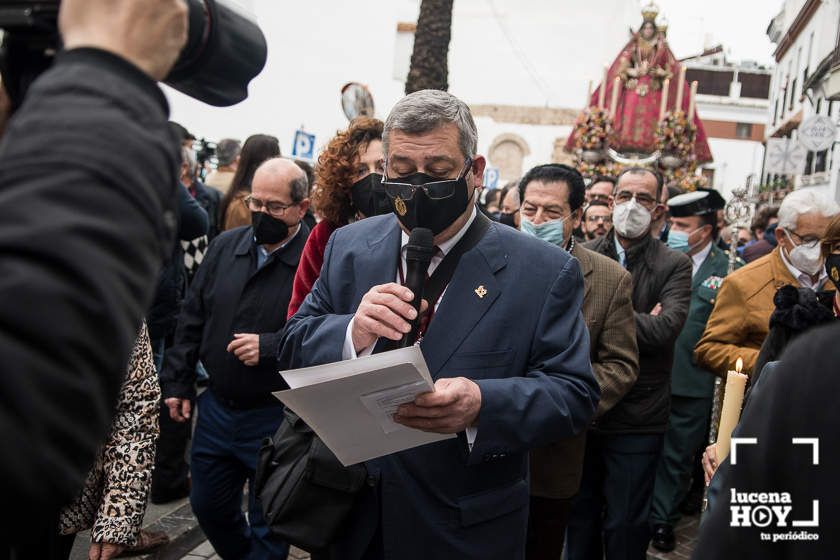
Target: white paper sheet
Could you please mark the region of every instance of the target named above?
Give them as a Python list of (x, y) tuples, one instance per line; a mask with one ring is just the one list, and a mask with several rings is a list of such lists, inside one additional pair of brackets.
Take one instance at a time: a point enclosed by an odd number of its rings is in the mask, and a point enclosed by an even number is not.
[(399, 404), (412, 401), (416, 395), (433, 390), (432, 379), (419, 347), (414, 346), (406, 348), (326, 365), (281, 372), (291, 389), (274, 393), (276, 397), (297, 414), (311, 427), (345, 466), (415, 447), (455, 437), (454, 435), (430, 433), (406, 427), (394, 422), (391, 417)]

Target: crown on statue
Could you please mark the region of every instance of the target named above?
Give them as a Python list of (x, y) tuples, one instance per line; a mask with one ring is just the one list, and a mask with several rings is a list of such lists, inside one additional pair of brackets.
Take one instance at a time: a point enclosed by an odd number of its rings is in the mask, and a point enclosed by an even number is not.
[(642, 8), (642, 15), (645, 22), (649, 21), (654, 23), (659, 13), (659, 7), (652, 1)]

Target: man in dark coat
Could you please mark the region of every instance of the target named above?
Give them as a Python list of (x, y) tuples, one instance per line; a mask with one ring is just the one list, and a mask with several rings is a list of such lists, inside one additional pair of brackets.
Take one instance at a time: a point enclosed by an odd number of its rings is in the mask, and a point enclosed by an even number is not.
[[(758, 558), (772, 560), (835, 558), (840, 547), (840, 517), (837, 475), (840, 470), (840, 456), (834, 443), (840, 428), (840, 416), (837, 412), (837, 395), (840, 390), (840, 378), (836, 374), (840, 356), (840, 326), (833, 325), (816, 329), (797, 339), (785, 351), (780, 362), (771, 371), (767, 368), (753, 389), (734, 433), (730, 454), (720, 465), (710, 487), (710, 507), (702, 524), (699, 540), (693, 554), (695, 560), (742, 558)], [(735, 444), (735, 438), (754, 438), (754, 443)], [(781, 522), (777, 511), (786, 517)]]
[(670, 199), (668, 203), (672, 220), (668, 242), (669, 247), (689, 255), (692, 262), (692, 282), (691, 301), (687, 320), (676, 342), (671, 381), (671, 407), (662, 456), (657, 471), (651, 519), (654, 532), (652, 545), (663, 552), (673, 550), (676, 544), (673, 528), (680, 517), (679, 507), (688, 490), (695, 459), (705, 446), (714, 387), (715, 375), (698, 366), (693, 359), (694, 347), (701, 336), (714, 305), (717, 293), (729, 269), (729, 256), (714, 243), (717, 236), (717, 210), (724, 207), (725, 202), (718, 192), (712, 189), (699, 189)]
[(195, 393), (196, 363), (200, 359), (210, 376), (209, 387), (198, 399), (199, 413), (192, 445), (191, 468), (192, 479), (191, 502), (196, 518), (216, 551), (224, 558), (284, 559), (289, 547), (270, 534), (253, 492), (249, 493), (249, 512), (247, 522), (241, 510), (244, 483), (253, 479), (257, 454), (262, 439), (274, 433), (283, 417), (281, 403), (270, 394), (285, 387), (278, 372), (277, 349), (283, 331), (294, 278), (308, 231), (302, 219), (308, 207), (306, 176), (289, 160), (277, 158), (264, 162), (254, 175), (249, 203), (253, 225), (226, 231), (213, 241), (185, 299), (173, 345), (167, 354), (161, 379), (163, 396), (172, 420), (185, 423), (190, 417)]
[(663, 186), (661, 176), (644, 168), (629, 168), (619, 176), (616, 188), (612, 231), (584, 246), (617, 261), (632, 274), (633, 282), (633, 304), (639, 355), (639, 375), (637, 381), (620, 402), (598, 420), (587, 441), (581, 487), (573, 508), (567, 533), (568, 560), (581, 560), (605, 556), (609, 560), (616, 558), (644, 559), (650, 537), (649, 520), (655, 474), (668, 419), (670, 398), (670, 376), (675, 341), (687, 317), (691, 292), (691, 261), (687, 256), (668, 248), (655, 237), (659, 232), (651, 232), (651, 226), (665, 209), (659, 202)]

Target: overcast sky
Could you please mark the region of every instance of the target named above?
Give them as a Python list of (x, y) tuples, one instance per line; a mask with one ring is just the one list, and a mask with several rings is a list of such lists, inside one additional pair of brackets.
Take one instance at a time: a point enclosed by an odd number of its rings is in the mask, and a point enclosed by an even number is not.
[(752, 60), (767, 65), (773, 63), (772, 54), (774, 48), (765, 32), (771, 19), (780, 11), (783, 4), (782, 0), (704, 0), (700, 2), (684, 0), (657, 0), (661, 14), (669, 19), (668, 40), (677, 57), (686, 57), (701, 51), (708, 35), (711, 45), (723, 44), (735, 61)]

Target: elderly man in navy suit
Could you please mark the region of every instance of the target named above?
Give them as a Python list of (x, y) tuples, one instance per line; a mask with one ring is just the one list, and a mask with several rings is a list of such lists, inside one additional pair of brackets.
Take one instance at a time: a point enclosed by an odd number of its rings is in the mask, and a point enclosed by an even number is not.
[(371, 352), (384, 340), (399, 340), (415, 317), (410, 290), (400, 284), (409, 232), (416, 227), (431, 228), (438, 251), (429, 267), (429, 275), (477, 221), (483, 234), (462, 256), (440, 300), (423, 305), (431, 319), (419, 344), (435, 381), (435, 390), (400, 408), (394, 419), (404, 425), (432, 432), (459, 434), (454, 438), (366, 462), (368, 482), (341, 537), (332, 548), (330, 557), (342, 560), (397, 558), (401, 560), (439, 558), (516, 560), (524, 557), (528, 509), (528, 449), (576, 435), (587, 427), (596, 409), (600, 392), (590, 369), (588, 333), (581, 314), (583, 279), (578, 262), (562, 249), (498, 224), (487, 224), (475, 205), (486, 161), (477, 152), (477, 131), (467, 104), (444, 91), (422, 90), (398, 101), (386, 121), (383, 140), (386, 154), (384, 185), (394, 208), (393, 214), (366, 219), (337, 230), (329, 241), (320, 278), (288, 326), (281, 349), (280, 364), (293, 368), (351, 359)]

